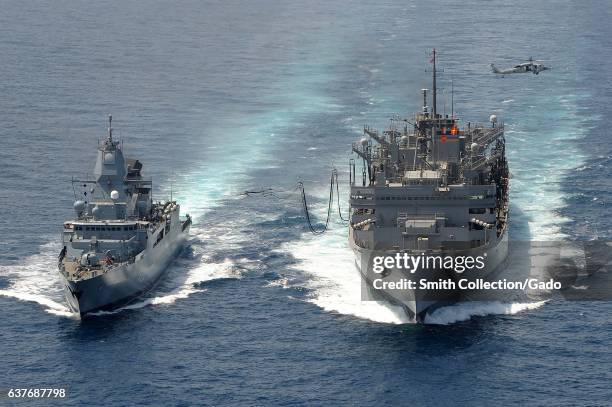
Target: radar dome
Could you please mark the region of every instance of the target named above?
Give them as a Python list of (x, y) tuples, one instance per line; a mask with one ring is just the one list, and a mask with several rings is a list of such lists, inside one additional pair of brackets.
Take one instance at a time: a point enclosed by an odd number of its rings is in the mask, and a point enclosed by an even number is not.
[(473, 150), (477, 148), (478, 146), (478, 144), (476, 143), (472, 143), (471, 146), (471, 150)]
[(109, 152), (104, 155), (104, 161), (106, 164), (110, 164), (114, 163), (114, 155), (111, 153)]
[(489, 119), (491, 123), (496, 123), (497, 121), (497, 116), (495, 115), (491, 115)]
[(401, 143), (406, 144), (408, 143), (408, 136), (406, 135), (404, 135), (400, 138), (401, 142)]
[(113, 190), (112, 192), (111, 190), (110, 196), (112, 200), (117, 200), (119, 197), (119, 192), (115, 190)]
[(366, 146), (368, 143), (368, 139), (364, 137), (364, 138), (361, 139), (360, 142), (362, 146)]
[(73, 207), (77, 214), (81, 214), (83, 211), (85, 207), (85, 202), (81, 200), (78, 200), (74, 202)]

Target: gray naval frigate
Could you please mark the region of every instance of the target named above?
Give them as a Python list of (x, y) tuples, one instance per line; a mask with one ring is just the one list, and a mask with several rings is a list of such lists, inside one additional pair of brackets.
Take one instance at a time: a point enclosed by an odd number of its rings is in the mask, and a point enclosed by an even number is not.
[[(408, 119), (392, 118), (390, 128), (382, 133), (364, 126), (364, 138), (353, 146), (353, 150), (363, 161), (361, 181), (356, 179), (354, 159), (350, 164), (350, 212), (349, 243), (356, 256), (356, 265), (364, 281), (362, 294), (369, 299), (385, 300), (401, 306), (411, 319), (421, 321), (436, 308), (459, 301), (465, 292), (454, 286), (437, 289), (421, 286), (420, 281), (433, 282), (483, 279), (500, 269), (508, 253), (507, 229), (509, 174), (505, 153), (504, 125), (492, 114), (487, 125), (468, 123), (461, 128), (453, 110), (450, 116), (438, 114), (436, 103), (436, 62), (434, 49), (432, 107), (428, 106), (428, 89), (423, 89), (423, 110)], [(434, 261), (431, 267), (408, 270), (395, 265), (373, 272), (373, 261), (376, 256), (398, 256), (408, 255), (437, 257), (482, 256), (484, 265), (481, 269), (473, 268), (462, 273)], [(400, 283), (410, 279), (419, 285), (412, 289), (399, 285), (385, 285), (396, 289), (380, 289), (382, 282)]]
[(169, 262), (181, 251), (192, 221), (188, 214), (185, 219), (180, 219), (180, 206), (174, 201), (152, 202), (152, 179), (141, 176), (142, 164), (138, 159), (124, 159), (121, 141), (113, 139), (112, 117), (109, 116), (108, 137), (98, 145), (97, 157), (92, 177), (73, 179), (75, 218), (64, 223), (58, 268), (65, 290), (65, 296), (71, 309), (82, 316), (95, 311), (112, 309), (126, 304), (152, 288), (162, 275)]

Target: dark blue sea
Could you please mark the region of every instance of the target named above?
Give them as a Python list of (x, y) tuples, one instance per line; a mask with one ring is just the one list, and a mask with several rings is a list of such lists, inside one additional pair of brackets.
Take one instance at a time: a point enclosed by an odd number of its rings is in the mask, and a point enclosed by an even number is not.
[[(612, 405), (612, 304), (607, 301), (567, 301), (560, 297), (538, 302), (461, 304), (445, 310), (433, 324), (413, 325), (392, 307), (360, 300), (360, 282), (348, 247), (346, 226), (334, 215), (328, 233), (314, 237), (307, 229), (294, 185), (302, 180), (319, 224), (325, 217), (329, 175), (333, 165), (339, 170), (343, 211), (348, 208), (346, 196), (351, 142), (360, 139), (363, 124), (384, 128), (393, 114), (408, 115), (421, 108), (420, 89), (430, 87), (429, 53), (435, 46), (439, 56), (439, 111), (450, 113), (451, 79), (454, 89), (454, 111), (465, 121), (486, 122), (492, 113), (505, 122), (511, 181), (511, 238), (526, 240), (610, 240), (612, 221), (610, 107), (612, 103), (612, 10), (608, 1), (395, 1), (110, 1), (0, 1), (0, 388), (66, 388), (68, 397), (61, 401), (0, 399), (0, 404), (57, 405), (372, 405), (438, 406), (443, 405)], [(171, 193), (195, 219), (189, 244), (154, 290), (128, 307), (80, 321), (65, 306), (56, 269), (62, 223), (73, 216), (71, 178), (93, 170), (97, 141), (105, 136), (108, 112), (127, 155), (139, 158), (154, 181), (156, 197), (166, 199)], [(531, 57), (544, 60), (553, 69), (538, 75), (495, 76), (488, 65), (511, 66)], [(278, 196), (243, 196), (242, 191), (274, 187)]]

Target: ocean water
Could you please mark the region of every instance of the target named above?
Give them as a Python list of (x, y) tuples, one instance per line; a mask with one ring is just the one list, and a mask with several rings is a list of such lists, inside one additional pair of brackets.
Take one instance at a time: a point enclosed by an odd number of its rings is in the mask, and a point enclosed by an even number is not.
[[(611, 306), (609, 302), (550, 301), (469, 303), (441, 309), (424, 325), (411, 325), (396, 308), (360, 300), (359, 276), (353, 268), (345, 227), (335, 215), (327, 234), (313, 237), (306, 228), (294, 187), (302, 180), (319, 221), (325, 213), (329, 172), (336, 165), (345, 197), (350, 146), (365, 123), (382, 128), (392, 114), (408, 114), (420, 108), (420, 88), (429, 87), (428, 51), (437, 47), (442, 68), (440, 110), (450, 112), (450, 80), (454, 86), (455, 112), (466, 121), (485, 121), (494, 113), (507, 124), (507, 149), (512, 175), (511, 238), (519, 240), (611, 240), (611, 143), (606, 115), (612, 102), (610, 29), (612, 14), (607, 1), (534, 2), (530, 1), (283, 1), (150, 2), (3, 2), (0, 20), (0, 259), (0, 388), (63, 387), (70, 405), (456, 405), (610, 405), (612, 397)], [(127, 307), (79, 322), (66, 310), (56, 272), (61, 224), (73, 215), (70, 176), (91, 172), (97, 140), (104, 137), (107, 113), (113, 113), (116, 132), (124, 141), (126, 155), (141, 158), (160, 198), (173, 194), (194, 218), (191, 241), (154, 291)], [(509, 66), (532, 56), (554, 68), (539, 75), (494, 76), (487, 65)], [(243, 197), (242, 191), (270, 187), (280, 191), (277, 197)]]

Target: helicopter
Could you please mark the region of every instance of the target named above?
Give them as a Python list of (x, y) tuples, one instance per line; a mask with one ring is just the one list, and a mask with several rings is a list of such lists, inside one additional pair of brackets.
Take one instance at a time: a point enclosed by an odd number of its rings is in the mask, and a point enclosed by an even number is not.
[(539, 61), (534, 61), (530, 56), (528, 62), (522, 63), (511, 68), (505, 69), (498, 69), (492, 62), (490, 65), (493, 73), (503, 75), (507, 74), (524, 73), (532, 73), (536, 75), (545, 70), (550, 70), (550, 68), (545, 66)]

